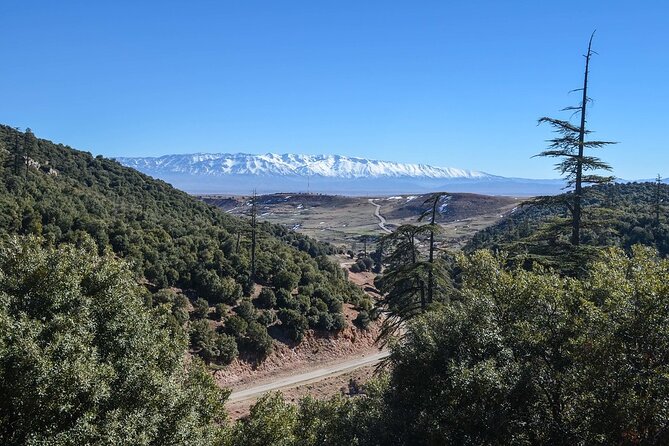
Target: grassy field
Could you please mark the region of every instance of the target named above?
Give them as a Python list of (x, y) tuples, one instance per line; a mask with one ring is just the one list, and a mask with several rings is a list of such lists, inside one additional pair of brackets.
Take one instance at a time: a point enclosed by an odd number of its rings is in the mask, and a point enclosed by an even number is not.
[[(312, 194), (271, 194), (257, 197), (258, 215), (259, 219), (281, 224), (319, 240), (348, 248), (361, 243), (362, 236), (378, 237), (384, 234), (374, 213), (375, 209), (370, 199), (381, 206), (380, 213), (387, 219), (387, 226), (390, 230), (404, 223), (416, 223), (419, 216), (429, 206), (424, 204), (428, 195), (383, 197), (352, 197)], [(459, 193), (455, 193), (443, 198), (439, 204), (438, 222), (443, 228), (441, 244), (452, 248), (460, 248), (477, 231), (494, 223), (503, 216), (514, 211), (522, 200), (518, 198)], [(250, 197), (212, 196), (199, 196), (203, 201), (221, 207), (224, 211), (237, 215), (249, 215), (251, 206)]]

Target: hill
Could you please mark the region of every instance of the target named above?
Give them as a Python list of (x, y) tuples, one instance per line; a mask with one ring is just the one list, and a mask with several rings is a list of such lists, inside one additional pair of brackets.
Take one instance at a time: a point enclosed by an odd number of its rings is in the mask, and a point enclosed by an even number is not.
[[(582, 244), (590, 246), (617, 246), (629, 251), (633, 244), (642, 244), (654, 247), (663, 256), (669, 255), (669, 222), (667, 218), (667, 204), (669, 200), (669, 184), (643, 183), (611, 184), (595, 186), (584, 189), (584, 229), (582, 235)], [(483, 248), (516, 252), (538, 252), (553, 248), (557, 249), (568, 241), (565, 224), (566, 209), (559, 205), (532, 205), (531, 201), (495, 224), (478, 232), (466, 246), (467, 251)]]
[[(262, 356), (271, 348), (267, 327), (272, 326), (277, 334), (297, 342), (308, 328), (316, 328), (327, 331), (340, 330), (345, 321), (342, 311), (342, 302), (363, 303), (364, 297), (358, 289), (347, 281), (341, 268), (327, 258), (333, 248), (276, 225), (261, 222), (257, 229), (258, 248), (255, 278), (250, 277), (251, 228), (249, 220), (227, 215), (215, 207), (201, 202), (163, 182), (121, 165), (116, 161), (37, 138), (31, 133), (22, 133), (3, 125), (0, 131), (0, 189), (0, 237), (14, 234), (39, 236), (49, 245), (71, 244), (93, 246), (100, 254), (111, 252), (130, 263), (138, 281), (147, 284), (147, 302), (166, 306), (172, 316), (175, 330), (190, 329), (192, 350), (214, 362), (229, 362), (240, 348)], [(202, 320), (214, 319), (210, 309), (215, 306), (218, 322)], [(186, 326), (190, 311), (192, 322)]]

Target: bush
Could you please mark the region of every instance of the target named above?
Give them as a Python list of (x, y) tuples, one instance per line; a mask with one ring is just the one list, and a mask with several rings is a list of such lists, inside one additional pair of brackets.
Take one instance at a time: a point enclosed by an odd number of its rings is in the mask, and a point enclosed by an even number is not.
[(216, 289), (213, 301), (216, 303), (226, 303), (233, 306), (242, 296), (243, 291), (241, 286), (231, 277), (225, 277), (220, 280), (219, 285)]
[(294, 310), (286, 309), (281, 309), (279, 313), (279, 319), (282, 323), (282, 327), (291, 339), (297, 342), (301, 341), (309, 327), (308, 321), (305, 316)]
[(234, 338), (225, 334), (218, 334), (217, 337), (216, 347), (218, 351), (217, 361), (221, 363), (226, 365), (231, 363), (238, 355), (238, 349), (237, 344)]
[(267, 287), (263, 287), (258, 297), (255, 301), (256, 305), (260, 308), (270, 309), (277, 307), (277, 299), (275, 294), (272, 289)]
[(312, 308), (316, 308), (319, 312), (328, 312), (328, 307), (326, 303), (323, 300), (319, 298), (312, 298), (311, 304)]
[(357, 317), (353, 321), (355, 325), (362, 329), (366, 329), (368, 328), (371, 321), (369, 314), (367, 311), (362, 310), (358, 313)]
[(187, 308), (188, 304), (188, 299), (182, 294), (177, 293), (170, 289), (162, 289), (152, 295), (152, 305), (154, 306), (165, 305), (169, 310), (178, 325), (182, 325), (189, 320)]
[(224, 329), (225, 332), (239, 339), (245, 336), (249, 324), (241, 317), (236, 315), (232, 315), (225, 320)]
[(262, 357), (266, 357), (272, 350), (273, 345), (272, 340), (267, 331), (266, 327), (257, 322), (251, 322), (248, 327), (245, 340), (245, 344), (248, 348), (257, 353)]
[(366, 296), (358, 300), (358, 310), (365, 311), (368, 313), (372, 310), (373, 306), (372, 300), (368, 297)]
[(297, 306), (299, 307), (297, 308), (299, 312), (304, 314), (307, 313), (311, 306), (311, 298), (306, 295), (300, 294), (296, 296)]
[(228, 306), (225, 304), (220, 303), (215, 305), (215, 315), (217, 320), (223, 320), (226, 315), (228, 310)]
[(328, 331), (332, 330), (332, 329), (334, 325), (334, 320), (333, 316), (329, 313), (323, 312), (318, 315), (318, 319), (317, 328), (321, 330), (325, 330)]
[(332, 330), (336, 331), (340, 331), (347, 327), (347, 321), (345, 316), (341, 313), (335, 313), (337, 314), (333, 314), (333, 317)]
[(294, 302), (294, 299), (290, 291), (283, 289), (277, 289), (276, 294), (277, 304), (279, 308), (293, 308), (289, 304), (291, 301)]
[(163, 288), (152, 295), (153, 305), (168, 304), (173, 305), (177, 298), (177, 293), (171, 289), (167, 288)]
[(354, 273), (359, 273), (362, 271), (359, 264), (357, 263), (351, 264), (350, 271)]
[(249, 299), (244, 299), (238, 306), (234, 308), (235, 313), (247, 322), (250, 323), (256, 321), (256, 312), (255, 308)]
[(238, 354), (236, 342), (233, 337), (223, 334), (217, 334), (206, 319), (199, 319), (191, 323), (191, 330), (190, 334), (191, 344), (198, 354), (207, 362), (219, 362), (225, 364), (229, 364)]
[(338, 298), (330, 295), (323, 296), (323, 300), (326, 304), (330, 313), (338, 313), (342, 311), (343, 307), (343, 305), (342, 301)]
[(204, 319), (208, 317), (209, 311), (209, 305), (206, 299), (198, 298), (193, 305), (193, 319)]
[(265, 326), (268, 326), (273, 324), (277, 320), (276, 316), (274, 312), (270, 310), (263, 310), (259, 312), (258, 319), (257, 319), (259, 323)]
[(273, 276), (272, 283), (276, 289), (284, 289), (290, 291), (294, 290), (297, 286), (299, 281), (299, 277), (298, 275), (287, 270), (283, 269)]

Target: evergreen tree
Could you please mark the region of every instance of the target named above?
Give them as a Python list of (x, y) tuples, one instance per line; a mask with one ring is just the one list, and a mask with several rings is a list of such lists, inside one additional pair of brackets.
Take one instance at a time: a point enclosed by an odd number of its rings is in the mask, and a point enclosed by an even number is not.
[(252, 196), (251, 211), (251, 267), (250, 280), (252, 283), (255, 279), (256, 273), (256, 258), (257, 236), (257, 195), (255, 189)]
[(428, 263), (420, 259), (419, 240), (420, 234), (425, 234), (427, 226), (418, 226), (406, 224), (397, 228), (394, 232), (383, 237), (382, 243), (386, 250), (387, 254), (384, 261), (386, 267), (383, 275), (378, 282), (378, 287), (383, 297), (376, 305), (387, 314), (381, 330), (380, 338), (385, 339), (396, 333), (400, 327), (402, 323), (424, 312), (427, 307), (427, 273), (429, 269)]
[(37, 140), (30, 128), (26, 128), (23, 138), (23, 153), (25, 169), (25, 173), (26, 177), (31, 160), (31, 156), (36, 148)]
[[(563, 111), (572, 111), (580, 116), (580, 125), (575, 125), (568, 121), (547, 117), (540, 118), (539, 123), (546, 123), (553, 127), (557, 136), (549, 141), (549, 148), (535, 156), (559, 158), (563, 160), (556, 164), (556, 168), (561, 174), (566, 176), (568, 187), (574, 187), (573, 191), (564, 202), (571, 215), (571, 236), (570, 241), (573, 246), (579, 246), (581, 239), (582, 213), (582, 190), (584, 184), (600, 184), (610, 182), (614, 177), (586, 173), (590, 171), (603, 170), (611, 170), (611, 166), (596, 156), (586, 155), (585, 150), (600, 148), (614, 143), (609, 141), (593, 140), (586, 141), (586, 136), (592, 132), (586, 128), (587, 106), (591, 100), (588, 96), (588, 81), (590, 61), (593, 54), (592, 47), (593, 32), (590, 38), (587, 51), (585, 55), (585, 67), (583, 87), (574, 91), (581, 91), (582, 97), (580, 105), (567, 107)], [(555, 202), (554, 197), (542, 197), (538, 202), (548, 203)]]
[(26, 445), (125, 444), (142, 445), (177, 444), (212, 445), (225, 416), (223, 404), (228, 393), (217, 388), (211, 376), (197, 360), (188, 360), (185, 355), (187, 340), (183, 334), (169, 330), (169, 320), (145, 306), (142, 290), (125, 263), (113, 257), (99, 257), (91, 239), (81, 240), (86, 248), (77, 249), (67, 244), (58, 248), (44, 247), (38, 239), (12, 237), (0, 245), (0, 445)]
[(422, 213), (418, 220), (421, 221), (428, 216), (430, 217), (429, 230), (430, 237), (429, 240), (429, 257), (428, 261), (429, 265), (428, 274), (427, 292), (428, 294), (427, 299), (428, 303), (432, 303), (434, 299), (434, 291), (435, 285), (434, 272), (435, 260), (434, 256), (435, 248), (435, 234), (441, 229), (436, 223), (436, 216), (437, 206), (442, 197), (446, 196), (447, 193), (439, 192), (433, 194), (427, 199), (425, 200), (424, 204), (430, 204), (430, 209)]

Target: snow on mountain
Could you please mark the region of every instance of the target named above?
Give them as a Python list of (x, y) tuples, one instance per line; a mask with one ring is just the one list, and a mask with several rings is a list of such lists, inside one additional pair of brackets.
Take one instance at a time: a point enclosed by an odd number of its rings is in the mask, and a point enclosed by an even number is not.
[(167, 155), (159, 157), (121, 157), (116, 159), (122, 164), (150, 174), (179, 174), (220, 176), (235, 175), (282, 176), (302, 177), (313, 176), (342, 179), (381, 178), (465, 179), (485, 180), (496, 177), (482, 172), (449, 167), (438, 167), (422, 164), (409, 164), (335, 155), (265, 154), (261, 155), (245, 154), (214, 154), (199, 153), (182, 155)]

